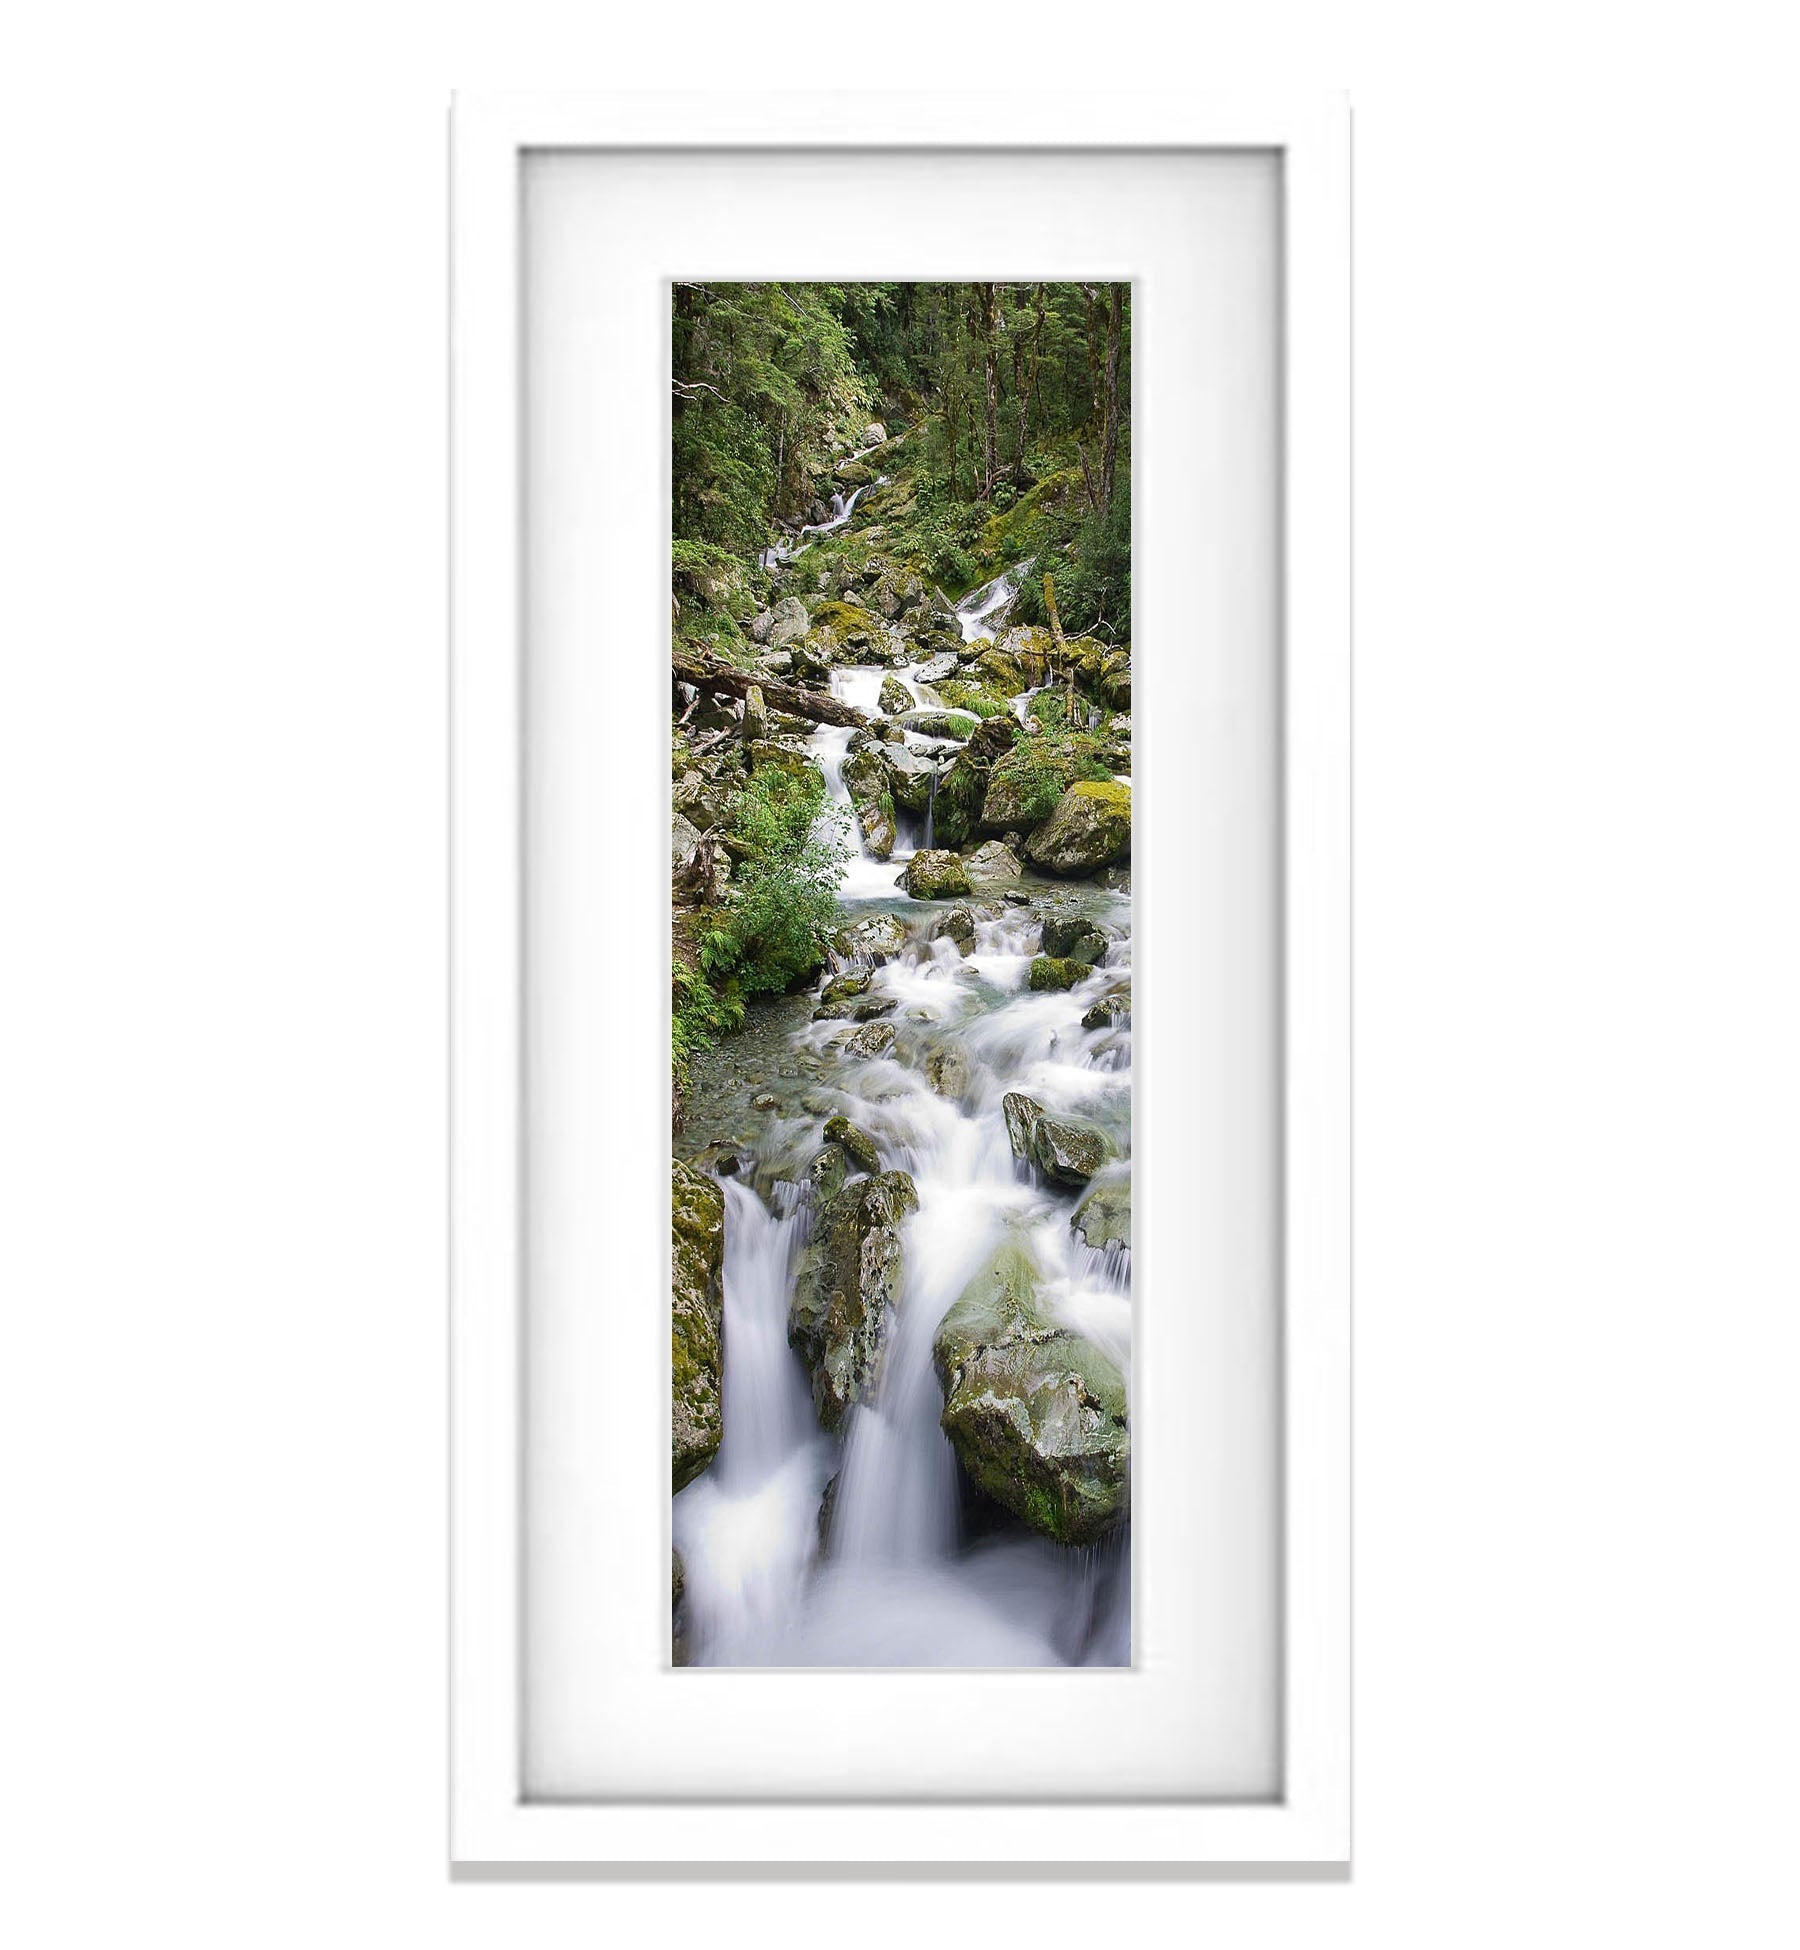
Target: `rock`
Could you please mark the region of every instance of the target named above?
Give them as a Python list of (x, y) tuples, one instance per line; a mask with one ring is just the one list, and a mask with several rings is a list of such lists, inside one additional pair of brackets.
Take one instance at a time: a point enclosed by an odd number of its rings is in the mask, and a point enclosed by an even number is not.
[(970, 1066), (966, 1053), (959, 1045), (949, 1044), (930, 1052), (926, 1057), (923, 1068), (926, 1079), (934, 1093), (953, 1102), (962, 1099), (967, 1093), (971, 1078)]
[(864, 995), (869, 991), (872, 981), (872, 974), (865, 970), (853, 970), (833, 977), (825, 984), (820, 997), (821, 1003), (830, 1004), (850, 1001)]
[(1048, 1112), (1031, 1097), (1015, 1092), (1003, 1096), (1002, 1107), (1013, 1156), (1034, 1167), (1055, 1185), (1082, 1188), (1114, 1155), (1114, 1148), (1104, 1132), (1084, 1118)]
[(827, 1144), (814, 1154), (807, 1167), (807, 1183), (815, 1210), (837, 1193), (850, 1173), (850, 1160), (843, 1148), (835, 1144)]
[(682, 866), (688, 859), (701, 838), (700, 830), (679, 810), (672, 813), (671, 830), (671, 867), (676, 868)]
[(1065, 877), (1089, 874), (1129, 859), (1131, 830), (1131, 788), (1111, 782), (1079, 781), (1066, 790), (1049, 820), (1032, 834), (1026, 849), (1028, 859), (1048, 872)]
[(796, 1270), (787, 1337), (811, 1369), (813, 1398), (822, 1426), (834, 1430), (841, 1425), (845, 1410), (872, 1385), (900, 1286), (902, 1267), (901, 1223), (918, 1206), (917, 1194), (910, 1176), (897, 1170), (857, 1180), (839, 1187), (816, 1208), (813, 1231)]
[(898, 721), (907, 730), (924, 736), (948, 739), (960, 742), (968, 740), (983, 720), (972, 712), (944, 709), (915, 709), (898, 714)]
[(892, 1022), (877, 1020), (869, 1023), (846, 1038), (842, 1046), (843, 1055), (862, 1059), (869, 1059), (891, 1055), (898, 1034)]
[(919, 664), (914, 673), (917, 680), (928, 685), (933, 685), (954, 675), (959, 667), (958, 658), (954, 652), (941, 652)]
[(945, 1401), (940, 1422), (968, 1475), (983, 1492), (1038, 1531), (1064, 1545), (1090, 1545), (1114, 1529), (1129, 1511), (1129, 1434), (1125, 1380), (1117, 1366), (1090, 1341), (1054, 1323), (1037, 1298), (1035, 1269), (1018, 1239), (1010, 1237), (947, 1313), (934, 1338), (933, 1363)]
[(882, 747), (882, 757), (887, 770), (889, 789), (895, 805), (914, 813), (923, 813), (930, 803), (932, 780), (936, 773), (936, 765), (931, 759), (910, 749), (903, 742)]
[(877, 1172), (879, 1165), (876, 1142), (870, 1134), (840, 1114), (829, 1118), (823, 1130), (827, 1141), (839, 1145), (859, 1169), (868, 1173)]
[(960, 952), (966, 955), (973, 944), (975, 936), (975, 922), (973, 916), (966, 907), (956, 907), (933, 923), (928, 938), (932, 940), (949, 939), (955, 942)]
[(1108, 945), (1106, 936), (1087, 916), (1077, 913), (1050, 913), (1044, 919), (1040, 946), (1045, 955), (1064, 958), (1094, 966), (1104, 958)]
[(749, 626), (749, 634), (753, 642), (760, 645), (766, 644), (774, 619), (772, 609), (764, 609), (758, 613)]
[(777, 648), (793, 643), (807, 634), (809, 627), (808, 613), (804, 602), (796, 596), (786, 596), (773, 606), (770, 626), (763, 639), (772, 647)]
[(905, 875), (906, 890), (916, 899), (936, 899), (966, 896), (973, 890), (960, 856), (947, 850), (935, 848), (918, 850), (907, 864)]
[(890, 675), (883, 679), (879, 693), (879, 709), (884, 715), (898, 717), (914, 708), (915, 701), (910, 691), (898, 678)]
[(677, 1492), (709, 1466), (722, 1440), (722, 1361), (724, 1198), (718, 1185), (693, 1167), (676, 1160), (672, 1168), (672, 1485)]
[(743, 715), (743, 736), (747, 745), (768, 737), (768, 717), (762, 689), (752, 683), (745, 695)]
[(873, 421), (864, 428), (858, 444), (862, 449), (885, 443), (888, 437), (884, 425), (877, 421)]
[(980, 676), (986, 689), (1010, 698), (1021, 693), (1027, 688), (1026, 675), (1019, 661), (1005, 650), (995, 645), (984, 647), (972, 666)]
[(1110, 1172), (1095, 1180), (1071, 1217), (1070, 1226), (1092, 1249), (1101, 1250), (1116, 1246), (1129, 1249), (1131, 1242), (1131, 1190), (1129, 1170), (1126, 1166), (1118, 1176)]
[(1040, 954), (1033, 958), (1029, 971), (1029, 986), (1032, 991), (1048, 991), (1067, 990), (1086, 978), (1090, 971), (1087, 965), (1079, 961)]
[(870, 968), (882, 965), (898, 956), (906, 945), (907, 929), (897, 916), (885, 911), (866, 915), (839, 931), (831, 944), (839, 958), (860, 968)]
[(773, 1093), (759, 1092), (750, 1098), (750, 1108), (761, 1111), (772, 1111), (778, 1108), (778, 1099)]
[(797, 780), (802, 779), (815, 769), (814, 762), (808, 753), (799, 747), (766, 738), (746, 745), (746, 752), (752, 771), (778, 770)]
[(1000, 880), (1017, 878), (1023, 870), (1020, 860), (1001, 840), (991, 840), (976, 848), (965, 860), (964, 865), (973, 885), (977, 887)]
[(1122, 1025), (1128, 1026), (1131, 1019), (1131, 1001), (1129, 988), (1114, 991), (1102, 997), (1089, 1008), (1082, 1018), (1082, 1026), (1092, 1031)]
[(831, 1548), (831, 1535), (841, 1473), (841, 1469), (831, 1476), (822, 1494), (816, 1521), (816, 1532), (819, 1558), (824, 1559), (829, 1557)]
[(1036, 739), (1005, 752), (993, 766), (981, 814), (982, 829), (996, 834), (1033, 827), (1053, 814), (1062, 795), (1081, 775), (1084, 766), (1092, 770), (1091, 747), (1066, 739), (1059, 742)]
[(893, 800), (884, 759), (874, 750), (867, 748), (849, 753), (842, 763), (841, 776), (855, 813), (863, 847), (870, 856), (881, 861), (890, 858), (897, 833)]

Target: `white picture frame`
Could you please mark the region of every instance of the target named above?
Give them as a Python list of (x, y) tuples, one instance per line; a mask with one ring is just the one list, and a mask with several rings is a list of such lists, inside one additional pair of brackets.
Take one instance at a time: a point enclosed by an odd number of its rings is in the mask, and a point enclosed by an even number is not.
[[(1235, 96), (1044, 102), (966, 97), (691, 100), (565, 95), (459, 97), (453, 113), (452, 496), (452, 1862), (463, 1870), (530, 1864), (865, 1861), (1344, 1864), (1350, 1849), (1350, 465), (1348, 104)], [(1280, 1136), (1282, 1793), (1257, 1801), (526, 1801), (521, 1791), (523, 896), (522, 180), (536, 150), (887, 149), (915, 159), (927, 183), (933, 151), (1042, 149), (1043, 128), (1079, 131), (1058, 148), (1119, 152), (1271, 150), (1281, 169)]]

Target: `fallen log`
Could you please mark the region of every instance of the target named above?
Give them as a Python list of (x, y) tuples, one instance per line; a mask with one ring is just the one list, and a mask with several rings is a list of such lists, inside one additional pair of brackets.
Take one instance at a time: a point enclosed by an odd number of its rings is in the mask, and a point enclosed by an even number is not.
[(673, 651), (670, 659), (674, 677), (713, 693), (743, 699), (752, 686), (760, 688), (767, 708), (814, 723), (853, 728), (868, 724), (868, 715), (833, 696), (744, 671), (700, 653)]

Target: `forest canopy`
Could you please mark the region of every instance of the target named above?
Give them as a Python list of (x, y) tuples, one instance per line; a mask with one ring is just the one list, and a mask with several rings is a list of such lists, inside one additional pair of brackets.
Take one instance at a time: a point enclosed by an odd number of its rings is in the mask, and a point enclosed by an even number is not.
[[(882, 439), (882, 478), (869, 474), (869, 512), (950, 598), (1026, 556), (1050, 572), (1063, 627), (1125, 642), (1130, 636), (1130, 286), (1112, 283), (715, 284), (677, 280), (672, 301), (672, 529), (678, 569), (754, 568), (765, 548), (826, 515), (834, 485), (849, 480), (843, 458)], [(1045, 621), (1040, 574), (1021, 592), (1019, 621)]]

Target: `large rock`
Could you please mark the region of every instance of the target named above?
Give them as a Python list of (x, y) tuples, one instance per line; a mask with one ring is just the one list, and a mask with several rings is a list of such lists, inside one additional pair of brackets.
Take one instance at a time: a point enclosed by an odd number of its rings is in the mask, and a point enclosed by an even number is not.
[(993, 765), (981, 815), (982, 829), (995, 833), (1028, 830), (1053, 815), (1062, 795), (1086, 770), (1093, 770), (1092, 746), (1082, 741), (1037, 738), (1016, 745)]
[(1082, 1026), (1091, 1030), (1102, 1030), (1120, 1026), (1129, 1026), (1131, 1019), (1131, 995), (1129, 987), (1109, 992), (1093, 1004), (1082, 1017)]
[(976, 836), (992, 766), (1011, 748), (1020, 730), (1016, 721), (1010, 715), (981, 720), (949, 768), (940, 777), (935, 801), (934, 837), (941, 846), (961, 847)]
[(1048, 821), (1030, 836), (1026, 850), (1028, 859), (1046, 871), (1066, 878), (1086, 875), (1129, 860), (1131, 839), (1131, 788), (1114, 782), (1080, 781), (1067, 788)]
[(864, 851), (877, 860), (890, 858), (897, 834), (894, 805), (885, 762), (875, 749), (869, 748), (849, 753), (842, 762), (841, 776), (854, 810)]
[(873, 968), (896, 958), (906, 946), (907, 928), (893, 913), (877, 912), (863, 916), (833, 936), (832, 947), (839, 958), (857, 968)]
[(1129, 1511), (1129, 1431), (1125, 1380), (1117, 1366), (1092, 1342), (1054, 1323), (1037, 1298), (1035, 1269), (1018, 1239), (1009, 1238), (945, 1316), (933, 1341), (934, 1365), (945, 1400), (941, 1423), (967, 1473), (982, 1491), (1043, 1534), (1064, 1545), (1092, 1544), (1117, 1526)]
[(1114, 1146), (1105, 1133), (1087, 1119), (1048, 1111), (1031, 1097), (1015, 1092), (1003, 1096), (1002, 1107), (1013, 1156), (1033, 1167), (1055, 1186), (1080, 1189), (1114, 1157)]
[(914, 673), (917, 680), (929, 685), (934, 685), (944, 679), (953, 677), (959, 666), (959, 660), (953, 651), (941, 652), (918, 664)]
[(1029, 967), (1029, 988), (1033, 991), (1057, 991), (1071, 989), (1090, 974), (1090, 967), (1081, 961), (1040, 954), (1033, 958)]
[(691, 1166), (678, 1161), (672, 1167), (672, 1483), (677, 1492), (709, 1466), (722, 1440), (722, 1361), (724, 1201), (719, 1185)]
[(1018, 878), (1023, 871), (1020, 859), (1000, 840), (989, 840), (967, 856), (964, 863), (972, 884), (978, 886)]
[(914, 708), (915, 701), (910, 691), (897, 677), (890, 675), (882, 679), (878, 701), (880, 710), (884, 715), (899, 716)]
[(878, 1153), (875, 1139), (867, 1132), (842, 1115), (835, 1115), (826, 1121), (824, 1133), (827, 1142), (839, 1145), (860, 1170), (873, 1174), (878, 1168)]
[(898, 721), (905, 730), (927, 737), (965, 742), (982, 721), (975, 713), (945, 708), (909, 710), (898, 715)]
[(916, 899), (956, 898), (969, 895), (973, 890), (962, 861), (956, 853), (941, 849), (923, 849), (914, 853), (905, 870), (905, 890)]
[(911, 1176), (896, 1171), (859, 1179), (841, 1186), (815, 1206), (813, 1230), (796, 1272), (788, 1323), (788, 1339), (810, 1367), (814, 1404), (826, 1429), (839, 1428), (845, 1412), (874, 1382), (902, 1277), (901, 1221), (919, 1205)]
[(1050, 912), (1043, 919), (1040, 946), (1045, 955), (1077, 961), (1091, 968), (1104, 958), (1108, 945), (1106, 936), (1088, 916), (1075, 912)]
[(1129, 1248), (1131, 1241), (1131, 1187), (1128, 1165), (1106, 1171), (1092, 1183), (1070, 1219), (1071, 1228), (1091, 1249), (1100, 1250), (1116, 1247)]
[(791, 643), (805, 636), (809, 628), (808, 611), (800, 598), (791, 595), (783, 598), (773, 606), (770, 625), (765, 640), (772, 647), (777, 648)]
[(937, 768), (933, 760), (901, 743), (881, 746), (881, 755), (886, 771), (891, 797), (896, 806), (916, 814), (925, 813), (931, 801), (931, 787)]

